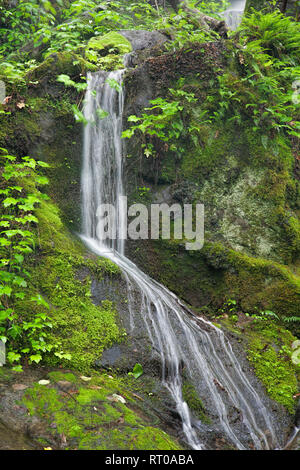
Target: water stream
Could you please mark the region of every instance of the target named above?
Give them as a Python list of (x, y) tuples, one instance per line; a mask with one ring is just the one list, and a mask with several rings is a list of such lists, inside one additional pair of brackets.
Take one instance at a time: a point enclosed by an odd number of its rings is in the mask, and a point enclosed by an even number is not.
[[(154, 349), (159, 352), (162, 368), (162, 385), (168, 389), (181, 419), (184, 436), (189, 447), (200, 450), (206, 448), (204, 436), (209, 430), (200, 421), (194, 420), (182, 395), (182, 381), (181, 372), (183, 363), (189, 372), (190, 379), (201, 397), (206, 397), (205, 404), (214, 416), (214, 423), (211, 429), (220, 432), (234, 448), (241, 449), (255, 448), (260, 449), (274, 448), (279, 446), (276, 427), (272, 421), (272, 416), (260, 395), (246, 375), (227, 338), (223, 332), (205, 319), (194, 316), (173, 293), (140, 270), (136, 265), (125, 256), (125, 243), (121, 235), (125, 217), (124, 208), (119, 202), (119, 197), (124, 196), (123, 157), (124, 151), (121, 138), (124, 103), (124, 87), (118, 91), (116, 84), (122, 85), (124, 71), (89, 73), (84, 112), (85, 117), (88, 121), (84, 131), (84, 148), (82, 174), (82, 238), (88, 248), (98, 255), (110, 259), (120, 267), (127, 282), (132, 332), (136, 327), (136, 319), (142, 320)], [(115, 240), (98, 241), (97, 236), (97, 209), (99, 205), (112, 203), (116, 208), (116, 226), (119, 237)], [(100, 108), (109, 114), (103, 120), (96, 111)], [(130, 302), (133, 292), (135, 298), (135, 302)]]
[(228, 27), (232, 30), (236, 30), (239, 25), (241, 22), (244, 11), (245, 10), (246, 0), (231, 0), (230, 2), (231, 4), (229, 8), (223, 13), (224, 18)]

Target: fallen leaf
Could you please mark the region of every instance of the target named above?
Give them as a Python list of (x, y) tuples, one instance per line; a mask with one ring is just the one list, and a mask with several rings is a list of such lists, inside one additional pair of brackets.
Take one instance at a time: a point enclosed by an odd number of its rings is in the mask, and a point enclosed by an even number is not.
[(95, 385), (91, 385), (90, 384), (89, 389), (98, 390), (102, 389), (101, 388), (100, 386)]
[(91, 377), (80, 376), (80, 377), (83, 381), (87, 382), (91, 380)]
[(28, 386), (23, 384), (14, 384), (12, 387), (14, 391), (20, 391), (24, 390), (28, 388)]
[(46, 385), (50, 384), (50, 381), (48, 380), (41, 380), (37, 383), (41, 385)]
[(111, 395), (113, 396), (108, 396), (107, 399), (111, 401), (118, 402), (120, 402), (124, 404), (126, 403), (126, 401), (122, 396), (115, 394)]
[(9, 102), (12, 98), (12, 96), (7, 96), (3, 101), (3, 103), (4, 105), (9, 103)]
[(15, 105), (19, 108), (17, 109), (23, 109), (25, 106), (25, 102), (23, 101), (20, 102), (16, 104), (18, 105)]
[(73, 384), (71, 382), (67, 381), (59, 381), (58, 380), (57, 385), (60, 387), (64, 389), (68, 389), (67, 390), (73, 387)]
[(136, 394), (134, 393), (132, 393), (133, 396), (138, 399), (142, 401), (144, 401), (144, 399)]

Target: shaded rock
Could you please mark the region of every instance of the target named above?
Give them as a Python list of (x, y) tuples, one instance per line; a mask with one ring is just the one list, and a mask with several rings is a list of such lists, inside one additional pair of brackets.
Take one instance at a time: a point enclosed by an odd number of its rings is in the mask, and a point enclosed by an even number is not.
[(121, 348), (117, 345), (111, 348), (104, 351), (101, 358), (95, 362), (95, 366), (98, 368), (109, 369), (115, 366), (115, 365), (120, 358), (121, 358), (122, 354)]
[(165, 43), (169, 39), (165, 35), (157, 31), (135, 30), (122, 30), (118, 32), (122, 35), (131, 43), (133, 51), (136, 51), (146, 49), (150, 49), (156, 46), (160, 46)]

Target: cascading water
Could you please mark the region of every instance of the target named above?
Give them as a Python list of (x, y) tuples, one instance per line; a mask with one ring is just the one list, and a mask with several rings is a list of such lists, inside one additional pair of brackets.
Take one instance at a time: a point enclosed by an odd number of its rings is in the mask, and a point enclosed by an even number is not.
[(233, 30), (236, 30), (240, 23), (245, 9), (246, 0), (231, 0), (230, 2), (231, 4), (229, 8), (225, 11), (223, 13), (226, 23), (229, 28)]
[[(206, 320), (192, 314), (173, 293), (149, 277), (124, 255), (124, 239), (100, 241), (96, 238), (97, 208), (100, 204), (112, 203), (116, 208), (115, 222), (117, 227), (121, 227), (125, 220), (124, 207), (119, 204), (120, 196), (124, 195), (122, 164), (123, 156), (121, 135), (124, 100), (124, 90), (120, 91), (122, 83), (123, 70), (109, 73), (103, 71), (88, 76), (88, 88), (86, 93), (84, 114), (88, 121), (84, 133), (84, 150), (82, 174), (82, 218), (83, 222), (82, 239), (93, 252), (110, 259), (120, 267), (127, 282), (132, 333), (135, 334), (136, 322), (141, 316), (154, 350), (159, 352), (162, 368), (162, 381), (173, 399), (182, 422), (183, 433), (189, 446), (194, 449), (205, 449), (205, 434), (214, 431), (225, 436), (232, 446), (238, 449), (256, 448), (267, 449), (278, 446), (275, 428), (270, 415), (263, 401), (248, 379), (235, 355), (227, 338), (221, 330)], [(214, 418), (214, 424), (209, 429), (202, 423), (193, 419), (182, 394), (182, 379), (181, 375), (183, 364), (188, 371), (189, 377), (195, 388), (205, 399), (205, 404)], [(107, 117), (99, 116), (99, 108), (108, 113)], [(139, 298), (139, 308), (135, 308), (136, 299)], [(129, 302), (134, 293), (135, 302)], [(113, 83), (118, 86), (109, 86)]]

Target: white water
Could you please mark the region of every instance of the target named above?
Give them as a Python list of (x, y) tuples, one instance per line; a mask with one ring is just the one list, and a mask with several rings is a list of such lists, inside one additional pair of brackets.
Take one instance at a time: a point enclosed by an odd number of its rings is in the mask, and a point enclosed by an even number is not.
[[(104, 82), (108, 78), (113, 79), (122, 84), (123, 70), (109, 73), (101, 72), (89, 75), (84, 110), (85, 117), (91, 122), (85, 126), (82, 177), (82, 239), (93, 252), (110, 259), (120, 267), (127, 282), (131, 328), (133, 333), (137, 322), (141, 317), (154, 349), (159, 352), (162, 365), (162, 383), (169, 391), (181, 418), (183, 432), (188, 445), (195, 449), (205, 449), (205, 432), (219, 431), (235, 448), (245, 449), (252, 445), (257, 449), (266, 449), (277, 447), (278, 443), (270, 415), (259, 395), (249, 381), (223, 332), (205, 319), (194, 316), (173, 293), (149, 277), (124, 255), (124, 240), (101, 242), (96, 238), (96, 228), (97, 222), (96, 211), (99, 204), (108, 203), (117, 204), (119, 196), (124, 195), (124, 190), (122, 166), (123, 158), (121, 134), (124, 102), (124, 92), (119, 93)], [(199, 391), (207, 406), (214, 416), (214, 424), (211, 429), (206, 429), (203, 424), (192, 419), (189, 409), (182, 396), (182, 380), (181, 375), (182, 363), (187, 369), (195, 389)], [(98, 106), (108, 112), (109, 116), (101, 120), (95, 115)], [(118, 206), (116, 222), (124, 221), (123, 207)], [(238, 418), (232, 419), (232, 410), (236, 410)], [(137, 296), (141, 302), (136, 309)], [(130, 301), (135, 296), (135, 302)]]
[(245, 8), (246, 4), (246, 0), (231, 0), (231, 6), (223, 13), (227, 26), (231, 29), (235, 31), (241, 22), (242, 18)]

